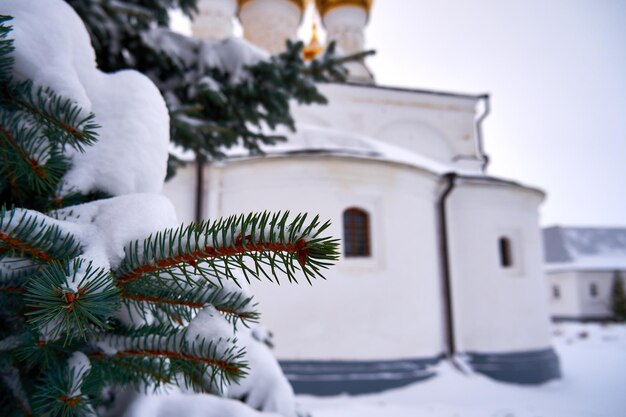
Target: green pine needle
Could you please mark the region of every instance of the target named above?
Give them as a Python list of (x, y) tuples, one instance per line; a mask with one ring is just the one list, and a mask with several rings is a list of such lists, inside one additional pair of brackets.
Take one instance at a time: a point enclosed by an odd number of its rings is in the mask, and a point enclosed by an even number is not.
[(37, 122), (44, 129), (45, 137), (62, 146), (68, 145), (80, 151), (84, 151), (84, 147), (92, 145), (97, 141), (96, 129), (100, 127), (95, 123), (95, 117), (93, 113), (84, 115), (80, 107), (71, 99), (62, 97), (49, 88), (35, 87), (30, 80), (10, 84), (0, 92), (0, 105), (5, 108), (23, 112), (23, 116), (31, 118)]
[(121, 297), (125, 307), (140, 312), (145, 315), (159, 318), (164, 317), (168, 322), (189, 323), (199, 310), (211, 305), (236, 327), (240, 321), (245, 327), (249, 323), (258, 321), (259, 315), (255, 309), (256, 305), (252, 297), (247, 297), (239, 291), (229, 291), (224, 288), (216, 287), (204, 282), (199, 282), (193, 286), (186, 285), (158, 284), (146, 280), (131, 282), (121, 288)]
[(153, 277), (160, 279), (167, 274), (176, 280), (183, 279), (194, 285), (197, 281), (198, 274), (217, 287), (223, 278), (237, 281), (236, 273), (241, 272), (247, 281), (265, 276), (271, 281), (279, 282), (279, 276), (286, 276), (289, 281), (297, 282), (296, 274), (300, 270), (309, 283), (315, 278), (322, 277), (321, 271), (338, 259), (337, 240), (320, 235), (330, 226), (329, 222), (322, 224), (317, 217), (307, 223), (307, 216), (299, 214), (293, 220), (289, 220), (289, 212), (272, 214), (265, 212), (230, 217), (213, 222), (204, 221), (163, 231), (150, 236), (142, 241), (134, 241), (125, 248), (126, 256), (114, 274), (119, 286), (143, 277)]
[(91, 404), (88, 396), (82, 393), (82, 387), (86, 379), (83, 370), (70, 368), (66, 366), (62, 366), (55, 369), (47, 373), (44, 378), (38, 386), (33, 400), (33, 404), (37, 417), (79, 417), (94, 416), (95, 413)]
[(69, 166), (68, 160), (61, 152), (58, 144), (50, 141), (39, 133), (39, 128), (34, 125), (27, 126), (24, 122), (22, 113), (8, 112), (0, 110), (0, 157), (5, 163), (2, 169), (7, 177), (11, 180), (15, 188), (23, 194), (48, 195), (53, 194), (62, 177), (66, 173)]
[(29, 401), (22, 385), (19, 370), (0, 358), (0, 414), (4, 417), (29, 417), (33, 415)]
[(8, 35), (11, 31), (12, 27), (4, 24), (13, 19), (10, 16), (0, 15), (0, 83), (10, 78), (10, 76), (14, 61), (10, 55), (14, 52), (13, 39), (8, 39)]
[(89, 356), (95, 366), (107, 367), (113, 375), (110, 378), (116, 378), (114, 374), (123, 368), (135, 370), (137, 377), (126, 382), (140, 388), (140, 384), (148, 381), (157, 386), (182, 379), (186, 387), (198, 392), (207, 392), (235, 382), (247, 374), (248, 365), (244, 360), (245, 353), (244, 349), (237, 347), (234, 339), (225, 339), (209, 340), (199, 337), (191, 341), (187, 340), (185, 331), (180, 332), (163, 326), (145, 326), (145, 329), (135, 329), (135, 336), (102, 336), (97, 341), (111, 346), (117, 351), (113, 353), (96, 353)]
[(90, 335), (109, 328), (108, 320), (119, 308), (119, 292), (113, 284), (108, 271), (101, 268), (96, 268), (82, 259), (76, 259), (71, 262), (55, 263), (44, 269), (30, 283), (25, 298), (31, 311), (25, 314), (29, 317), (29, 322), (43, 331), (47, 339), (58, 339), (61, 335), (65, 337), (66, 343), (76, 338), (86, 339)]
[(36, 369), (43, 370), (47, 370), (52, 367), (57, 366), (64, 360), (70, 356), (72, 352), (78, 348), (76, 345), (66, 345), (61, 341), (44, 341), (41, 336), (36, 332), (30, 331), (19, 336), (19, 346), (15, 347), (12, 352), (17, 359), (29, 370)]
[[(95, 117), (81, 110), (74, 102), (27, 80), (19, 82), (12, 78), (14, 45), (10, 35), (9, 16), (0, 17), (0, 202), (34, 210), (0, 208), (0, 416), (95, 416), (94, 406), (101, 404), (103, 387), (129, 385), (142, 390), (168, 383), (183, 384), (198, 392), (216, 392), (247, 374), (244, 352), (233, 339), (188, 338), (186, 327), (201, 309), (211, 308), (234, 325), (258, 320), (254, 300), (235, 289), (221, 287), (224, 279), (260, 279), (296, 281), (302, 275), (310, 282), (338, 259), (337, 241), (323, 234), (330, 225), (300, 214), (291, 220), (288, 213), (259, 213), (171, 228), (127, 245), (124, 259), (115, 271), (96, 267), (88, 260), (79, 258), (83, 248), (61, 223), (41, 213), (99, 198), (102, 194), (55, 196), (70, 161), (64, 156), (68, 147), (82, 151), (97, 141)], [(240, 139), (249, 150), (260, 153), (260, 144), (273, 144), (284, 137), (260, 134), (254, 126), (295, 127), (287, 105), (292, 98), (304, 103), (325, 102), (311, 80), (329, 80), (343, 75), (330, 60), (312, 64), (308, 76), (297, 45), (290, 45), (288, 53), (248, 68), (246, 78), (234, 82), (228, 74), (195, 68), (193, 77), (198, 86), (171, 92), (182, 103), (172, 118), (175, 139), (204, 157), (220, 153), (220, 145), (233, 145)], [(115, 319), (121, 304), (142, 318), (155, 324), (126, 328)], [(82, 351), (91, 361), (91, 371), (68, 368), (68, 357)], [(210, 78), (219, 85), (218, 91), (199, 84)], [(187, 76), (189, 70), (171, 62), (178, 74)], [(194, 0), (180, 0), (183, 9), (185, 4), (195, 4)]]
[(8, 210), (3, 206), (0, 210), (0, 262), (6, 255), (25, 257), (35, 262), (44, 263), (55, 262), (75, 257), (79, 255), (81, 251), (80, 245), (72, 235), (62, 230), (58, 225), (54, 224), (54, 220), (38, 212), (20, 209)]

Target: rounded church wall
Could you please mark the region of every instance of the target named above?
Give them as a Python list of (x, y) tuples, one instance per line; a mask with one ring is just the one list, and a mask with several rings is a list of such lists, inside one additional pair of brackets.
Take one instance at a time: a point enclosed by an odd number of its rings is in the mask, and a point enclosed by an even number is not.
[(538, 213), (538, 207), (543, 199), (543, 193), (511, 184), (461, 180), (450, 196), (447, 209), (449, 228), (452, 292), (456, 334), (460, 351), (468, 352), (503, 353), (544, 349), (550, 347), (548, 305), (542, 261), (542, 249)]
[(306, 283), (277, 285), (266, 282), (253, 283), (252, 288), (260, 304), (263, 325), (274, 332), (277, 358), (284, 360), (385, 360), (433, 357), (442, 353), (441, 301), (434, 204), (437, 182), (436, 177), (423, 171), (377, 161), (348, 158), (290, 156), (286, 158), (266, 158), (229, 163), (221, 169), (221, 181), (224, 192), (221, 199), (221, 216), (250, 211), (290, 209), (293, 213), (307, 212), (332, 221), (329, 235), (343, 239), (343, 212), (349, 208), (356, 208), (369, 214), (371, 256), (342, 257), (338, 264), (325, 273), (327, 280), (317, 280), (311, 287)]

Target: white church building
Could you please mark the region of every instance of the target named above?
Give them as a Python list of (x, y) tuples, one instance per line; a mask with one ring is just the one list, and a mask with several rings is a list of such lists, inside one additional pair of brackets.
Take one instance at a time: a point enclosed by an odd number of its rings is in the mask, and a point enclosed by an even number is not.
[[(190, 164), (167, 184), (165, 192), (176, 206), (181, 220), (192, 220), (197, 216), (213, 219), (243, 212), (270, 210), (312, 213), (333, 221), (329, 234), (342, 239), (342, 259), (312, 286), (255, 282), (252, 288), (259, 304), (263, 325), (274, 333), (275, 354), (297, 392), (324, 394), (367, 392), (398, 386), (434, 376), (432, 365), (445, 358), (466, 362), (472, 369), (500, 380), (521, 383), (541, 383), (560, 376), (559, 361), (551, 345), (538, 209), (544, 198), (543, 191), (489, 175), (486, 170), (488, 161), (482, 145), (481, 124), (489, 109), (488, 96), (378, 86), (364, 63), (350, 64), (352, 83), (320, 85), (330, 105), (293, 108), (298, 132), (287, 134), (288, 142), (264, 149), (267, 155), (260, 157), (234, 152), (225, 160), (199, 168)], [(304, 0), (200, 0), (200, 15), (193, 24), (194, 35), (216, 40), (232, 35), (233, 21), (238, 18), (248, 41), (271, 52), (281, 51), (287, 39), (295, 37), (308, 1)], [(316, 7), (329, 40), (335, 40), (345, 53), (364, 50), (364, 33), (371, 9), (371, 0), (317, 0)]]
[(545, 265), (549, 294), (549, 305), (553, 320), (600, 321), (613, 319), (611, 300), (612, 288), (616, 279), (621, 279), (626, 287), (626, 228), (551, 226), (543, 229), (545, 252)]

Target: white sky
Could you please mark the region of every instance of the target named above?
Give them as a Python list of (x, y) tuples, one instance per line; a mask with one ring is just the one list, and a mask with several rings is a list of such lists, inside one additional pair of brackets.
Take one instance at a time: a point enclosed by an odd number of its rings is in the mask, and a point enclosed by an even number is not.
[[(375, 0), (367, 33), (368, 47), (378, 52), (368, 62), (379, 84), (468, 93), (490, 93), (492, 112), (484, 123), (485, 147), (491, 158), (490, 173), (544, 189), (549, 194), (542, 210), (542, 223), (547, 224), (588, 225), (626, 225), (626, 0)], [(305, 36), (309, 25), (306, 21), (303, 30)]]
[(492, 111), (485, 123), (485, 148), (491, 159), (490, 172), (540, 187), (549, 193), (542, 210), (542, 223), (550, 224), (597, 225), (626, 225), (626, 0), (375, 0), (367, 35), (369, 46), (378, 52), (370, 63), (379, 83), (424, 88), (490, 94)]

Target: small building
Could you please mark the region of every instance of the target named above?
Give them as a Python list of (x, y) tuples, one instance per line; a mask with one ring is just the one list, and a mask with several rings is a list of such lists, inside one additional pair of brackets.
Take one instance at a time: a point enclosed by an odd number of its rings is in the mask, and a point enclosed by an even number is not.
[(550, 311), (553, 319), (558, 320), (606, 320), (612, 318), (610, 296), (614, 280), (619, 278), (623, 280), (626, 287), (626, 228), (603, 228), (554, 226), (543, 229), (545, 256), (545, 267), (548, 287)]
[[(263, 324), (275, 334), (275, 353), (296, 391), (319, 394), (358, 393), (396, 387), (435, 375), (431, 365), (445, 358), (465, 358), (471, 368), (497, 379), (520, 383), (540, 383), (560, 376), (559, 361), (551, 345), (538, 210), (545, 196), (541, 190), (489, 175), (486, 170), (488, 159), (482, 147), (481, 124), (489, 109), (488, 96), (378, 86), (363, 61), (350, 66), (351, 83), (319, 86), (329, 105), (292, 108), (298, 131), (286, 132), (287, 142), (265, 148), (263, 158), (231, 150), (227, 159), (204, 166), (189, 165), (167, 184), (165, 192), (175, 204), (181, 220), (221, 217), (250, 211), (279, 210), (317, 214), (333, 222), (328, 234), (342, 238), (342, 256), (338, 264), (326, 273), (327, 280), (308, 285), (277, 285), (266, 282), (253, 283), (252, 290), (259, 303)], [(210, 28), (230, 28), (237, 14), (247, 40), (271, 52), (281, 51), (287, 39), (294, 39), (307, 0), (202, 0), (200, 18), (194, 22), (194, 33), (209, 40), (232, 35), (229, 31), (217, 33)], [(329, 40), (335, 40), (345, 53), (362, 51), (365, 27), (371, 10), (370, 0), (319, 0), (315, 3)]]

